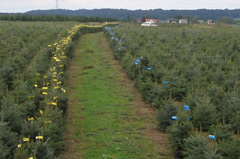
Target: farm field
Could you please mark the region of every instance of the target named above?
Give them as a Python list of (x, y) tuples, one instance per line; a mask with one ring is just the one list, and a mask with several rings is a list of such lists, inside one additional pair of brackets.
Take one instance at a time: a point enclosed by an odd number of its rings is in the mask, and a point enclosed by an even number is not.
[(239, 118), (240, 120), (240, 93), (239, 89), (240, 69), (239, 65), (240, 59), (240, 29), (233, 26), (209, 25), (196, 25), (162, 24), (157, 27), (144, 27), (134, 24), (122, 24), (114, 28), (105, 27), (105, 32), (116, 57), (125, 69), (128, 74), (135, 82), (135, 84), (143, 96), (145, 100), (152, 104), (155, 108), (159, 109), (158, 118), (158, 125), (160, 130), (169, 134), (169, 140), (175, 153), (175, 158), (192, 158), (196, 159), (215, 158), (221, 158), (232, 159), (240, 157), (240, 141), (239, 137), (240, 125)]
[(0, 126), (0, 159), (7, 159), (11, 158), (18, 159), (28, 158), (31, 159), (56, 158), (64, 148), (64, 142), (61, 135), (64, 131), (64, 117), (66, 113), (67, 103), (67, 98), (65, 85), (66, 77), (64, 72), (68, 66), (68, 62), (71, 57), (71, 53), (74, 45), (74, 41), (82, 34), (86, 32), (92, 32), (101, 30), (103, 26), (98, 26), (90, 27), (75, 23), (70, 22), (62, 23), (16, 22), (7, 22), (1, 21), (0, 26), (0, 103), (0, 115), (1, 119)]
[(67, 123), (66, 125), (67, 129), (66, 135), (67, 141), (67, 150), (63, 157), (64, 159), (73, 158), (78, 158), (93, 159), (98, 158), (106, 159), (110, 158), (127, 159), (143, 159), (152, 158), (156, 159), (173, 158), (166, 135), (158, 133), (156, 126), (156, 122), (155, 115), (148, 105), (143, 102), (139, 93), (134, 88), (132, 83), (114, 58), (103, 33), (95, 33), (91, 34), (87, 34), (81, 37), (79, 42), (73, 55), (73, 60), (68, 71), (69, 77), (69, 103)]
[(170, 158), (185, 159), (235, 159), (240, 158), (240, 65), (240, 27), (221, 25), (198, 25), (160, 24), (156, 27), (142, 27), (136, 24), (122, 23), (113, 27), (98, 24), (90, 25), (85, 25), (75, 22), (9, 22), (1, 21), (0, 26), (0, 159), (60, 159), (77, 158), (90, 159), (100, 158), (137, 159), (141, 158), (166, 159)]

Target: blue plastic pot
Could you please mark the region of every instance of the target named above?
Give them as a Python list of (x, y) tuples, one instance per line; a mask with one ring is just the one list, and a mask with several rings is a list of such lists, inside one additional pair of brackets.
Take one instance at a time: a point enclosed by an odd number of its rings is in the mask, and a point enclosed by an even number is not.
[(184, 110), (189, 111), (190, 111), (190, 107), (186, 105), (184, 105)]
[(217, 138), (213, 135), (209, 135), (209, 139), (214, 139), (215, 140)]
[(140, 60), (138, 59), (136, 59), (136, 62), (140, 62)]
[(172, 116), (171, 119), (173, 120), (177, 120), (179, 118), (176, 116)]
[(163, 84), (169, 84), (169, 82), (167, 81), (163, 81)]

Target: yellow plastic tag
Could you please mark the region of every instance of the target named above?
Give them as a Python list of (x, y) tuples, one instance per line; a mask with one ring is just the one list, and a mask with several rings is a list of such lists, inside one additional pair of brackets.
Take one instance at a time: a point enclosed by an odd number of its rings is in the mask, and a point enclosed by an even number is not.
[(48, 93), (46, 92), (42, 92), (43, 95), (48, 95)]
[(34, 121), (35, 120), (34, 117), (30, 117), (32, 118), (28, 118), (28, 121)]
[(35, 138), (38, 140), (43, 140), (43, 136), (36, 136)]
[(55, 79), (52, 79), (53, 82), (57, 82), (59, 80)]
[(47, 124), (51, 124), (53, 122), (49, 121), (46, 121), (43, 123)]
[(65, 94), (66, 92), (66, 90), (62, 88), (61, 89)]
[(23, 138), (24, 143), (25, 142), (29, 142), (30, 140), (30, 138)]

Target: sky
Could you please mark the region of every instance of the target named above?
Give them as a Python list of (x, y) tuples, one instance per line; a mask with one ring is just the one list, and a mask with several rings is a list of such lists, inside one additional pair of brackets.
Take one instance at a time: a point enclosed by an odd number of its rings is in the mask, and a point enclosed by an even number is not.
[[(202, 8), (211, 9), (240, 9), (240, 0), (58, 0), (59, 9), (69, 9), (73, 10), (82, 9), (92, 9), (109, 8), (120, 9), (120, 8), (133, 10), (140, 9), (159, 9), (157, 8), (166, 9), (204, 9)], [(41, 9), (41, 10), (46, 9), (56, 9), (56, 0), (0, 0), (0, 12), (24, 12), (32, 10)]]

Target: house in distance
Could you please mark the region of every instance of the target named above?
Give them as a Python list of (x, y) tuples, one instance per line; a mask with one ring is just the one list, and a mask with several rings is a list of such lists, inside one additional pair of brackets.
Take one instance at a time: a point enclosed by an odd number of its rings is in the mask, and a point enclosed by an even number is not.
[(145, 22), (140, 26), (158, 26), (155, 24), (159, 21), (156, 19), (146, 19)]
[(146, 19), (145, 22), (158, 23), (158, 20), (156, 19)]
[(181, 24), (188, 24), (188, 20), (186, 19), (180, 19), (179, 22)]
[(176, 23), (179, 23), (179, 20), (177, 19), (170, 19), (169, 18), (168, 23), (174, 23), (172, 24)]
[(203, 20), (198, 20), (198, 23), (203, 24), (206, 22)]
[(208, 24), (214, 24), (216, 23), (212, 20), (208, 20), (207, 23)]

